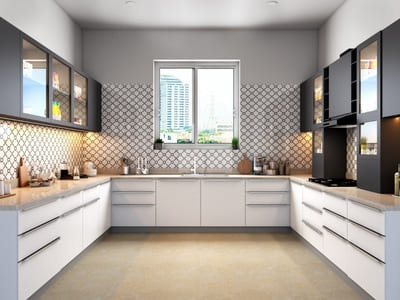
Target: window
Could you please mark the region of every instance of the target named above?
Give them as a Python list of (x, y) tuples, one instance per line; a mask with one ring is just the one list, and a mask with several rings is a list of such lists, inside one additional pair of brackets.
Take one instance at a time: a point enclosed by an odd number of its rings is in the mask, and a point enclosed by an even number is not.
[(165, 148), (231, 148), (232, 137), (239, 137), (239, 60), (205, 61), (157, 60), (154, 63), (154, 88), (155, 138), (163, 139)]

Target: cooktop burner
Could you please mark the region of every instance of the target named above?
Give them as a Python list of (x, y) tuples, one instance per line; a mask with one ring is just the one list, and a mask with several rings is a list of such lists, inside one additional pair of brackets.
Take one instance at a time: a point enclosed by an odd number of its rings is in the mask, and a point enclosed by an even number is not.
[(326, 186), (333, 187), (349, 187), (358, 185), (356, 180), (339, 178), (320, 178), (312, 177), (308, 179), (311, 182), (318, 183)]

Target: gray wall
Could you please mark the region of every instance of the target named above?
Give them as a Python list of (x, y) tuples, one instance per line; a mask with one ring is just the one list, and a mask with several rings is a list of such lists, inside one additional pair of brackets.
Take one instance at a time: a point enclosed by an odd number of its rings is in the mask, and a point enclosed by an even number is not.
[(1, 17), (19, 29), (35, 39), (48, 48), (72, 64), (80, 68), (82, 67), (82, 31), (62, 9), (56, 4), (54, 0), (0, 0), (0, 17)]
[(154, 59), (241, 59), (241, 82), (299, 83), (314, 73), (317, 68), (317, 31), (274, 31), (252, 30), (132, 30), (128, 31), (116, 30), (83, 30), (83, 53), (84, 69), (95, 78), (103, 83), (152, 83), (152, 63)]
[(371, 36), (400, 18), (400, 1), (396, 0), (346, 0), (343, 5), (339, 8), (321, 28), (318, 34), (319, 45), (318, 46), (319, 51), (318, 56), (319, 56), (318, 63), (319, 68), (323, 68), (339, 58), (339, 54), (349, 48), (353, 48)]

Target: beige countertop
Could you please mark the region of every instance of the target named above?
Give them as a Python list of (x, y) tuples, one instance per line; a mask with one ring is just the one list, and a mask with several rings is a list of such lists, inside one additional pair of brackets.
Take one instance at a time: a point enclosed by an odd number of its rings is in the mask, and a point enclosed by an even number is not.
[(47, 187), (29, 188), (31, 187), (16, 188), (11, 191), (17, 195), (0, 199), (0, 210), (17, 210), (27, 208), (49, 202), (63, 196), (67, 196), (80, 191), (111, 180), (112, 179), (166, 179), (170, 178), (189, 179), (222, 179), (226, 178), (235, 179), (261, 179), (265, 180), (284, 179), (289, 178), (295, 182), (308, 186), (315, 189), (367, 205), (383, 211), (400, 210), (400, 198), (396, 198), (389, 194), (380, 194), (371, 192), (353, 187), (328, 187), (307, 181), (311, 174), (299, 175), (283, 176), (246, 175), (236, 174), (223, 175), (217, 174), (211, 174), (196, 176), (183, 176), (179, 174), (161, 174), (139, 175), (118, 175), (106, 174), (77, 181), (71, 180), (59, 180), (51, 186)]

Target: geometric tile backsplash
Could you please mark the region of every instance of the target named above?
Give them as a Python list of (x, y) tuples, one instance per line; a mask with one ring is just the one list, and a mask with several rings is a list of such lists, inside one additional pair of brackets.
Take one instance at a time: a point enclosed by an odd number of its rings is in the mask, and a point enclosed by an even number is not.
[(42, 168), (43, 172), (47, 173), (62, 161), (66, 161), (72, 165), (81, 165), (83, 157), (82, 153), (83, 141), (83, 133), (60, 129), (9, 121), (0, 120), (0, 170), (3, 171), (6, 180), (17, 178), (17, 168), (19, 164), (19, 158), (24, 156), (26, 165), (30, 168), (34, 167), (38, 169)]
[(311, 145), (312, 141), (311, 134), (300, 133), (300, 110), (299, 85), (289, 84), (285, 85), (277, 84), (241, 84), (240, 119), (240, 133), (239, 150), (189, 150), (183, 149), (158, 151), (153, 149), (153, 90), (151, 84), (103, 84), (102, 91), (102, 133), (87, 133), (84, 138), (84, 160), (91, 160), (99, 168), (119, 168), (119, 159), (124, 156), (135, 162), (138, 156), (147, 156), (150, 168), (188, 168), (192, 166), (193, 157), (197, 156), (198, 168), (236, 168), (244, 153), (261, 155), (276, 160), (289, 159), (292, 168), (301, 169), (311, 169), (312, 151)]

